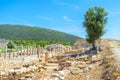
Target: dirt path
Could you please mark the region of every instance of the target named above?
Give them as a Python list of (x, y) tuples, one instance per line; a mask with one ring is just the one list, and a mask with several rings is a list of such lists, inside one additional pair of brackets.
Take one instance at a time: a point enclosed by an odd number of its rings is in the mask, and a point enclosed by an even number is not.
[(108, 42), (109, 44), (109, 46), (110, 50), (106, 53), (106, 57), (104, 61), (105, 67), (105, 73), (104, 71), (103, 76), (104, 80), (120, 80), (120, 47), (118, 41), (112, 41)]
[(112, 48), (111, 47), (113, 54), (114, 52), (115, 58), (116, 59), (118, 64), (120, 65), (120, 49), (119, 42), (112, 42), (114, 43), (110, 43), (110, 44)]

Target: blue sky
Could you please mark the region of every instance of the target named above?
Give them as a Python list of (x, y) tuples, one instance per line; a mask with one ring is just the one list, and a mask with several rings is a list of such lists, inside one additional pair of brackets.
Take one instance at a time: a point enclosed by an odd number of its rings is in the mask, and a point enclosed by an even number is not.
[(105, 38), (112, 38), (119, 39), (120, 41), (120, 4), (120, 0), (0, 0), (0, 24), (16, 24), (29, 25), (41, 27), (52, 29), (68, 33), (79, 36), (85, 38), (86, 33), (85, 31), (85, 27), (84, 29), (82, 23), (84, 20), (84, 16), (83, 16), (88, 9), (89, 8), (95, 6), (100, 6), (104, 8), (109, 14), (108, 15), (108, 22), (106, 25), (106, 34), (102, 37)]

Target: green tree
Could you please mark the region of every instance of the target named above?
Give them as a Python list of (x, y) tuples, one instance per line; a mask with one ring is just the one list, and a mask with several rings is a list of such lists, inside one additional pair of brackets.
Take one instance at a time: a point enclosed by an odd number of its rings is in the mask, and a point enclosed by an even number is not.
[(14, 42), (10, 41), (7, 45), (7, 46), (9, 49), (13, 49), (17, 47), (16, 46)]
[(45, 47), (46, 45), (47, 44), (43, 41), (38, 41), (37, 44), (38, 45), (42, 46), (40, 47)]
[(96, 49), (95, 42), (95, 40), (99, 39), (102, 35), (103, 37), (103, 35), (105, 32), (104, 28), (106, 23), (107, 23), (107, 15), (108, 13), (104, 10), (105, 9), (100, 7), (94, 6), (96, 7), (89, 8), (87, 12), (85, 13), (84, 18), (85, 19), (83, 23), (83, 24), (86, 29), (87, 34), (86, 38), (89, 43), (92, 43), (93, 49)]

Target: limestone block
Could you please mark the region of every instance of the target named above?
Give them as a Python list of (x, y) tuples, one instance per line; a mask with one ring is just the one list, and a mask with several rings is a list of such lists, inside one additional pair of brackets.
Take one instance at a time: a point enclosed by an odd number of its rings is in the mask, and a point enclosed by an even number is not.
[(73, 75), (77, 75), (81, 72), (83, 72), (83, 70), (81, 70), (78, 68), (71, 68), (70, 71)]

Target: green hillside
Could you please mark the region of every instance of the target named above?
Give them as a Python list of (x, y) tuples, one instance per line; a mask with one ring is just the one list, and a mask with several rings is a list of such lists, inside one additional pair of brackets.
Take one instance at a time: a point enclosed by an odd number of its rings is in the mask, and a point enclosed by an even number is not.
[(0, 26), (0, 38), (3, 38), (13, 40), (39, 40), (50, 41), (54, 40), (66, 42), (72, 42), (76, 40), (76, 39), (80, 39), (80, 37), (79, 37), (65, 33), (49, 29), (42, 28), (33, 26), (19, 25), (2, 24)]

